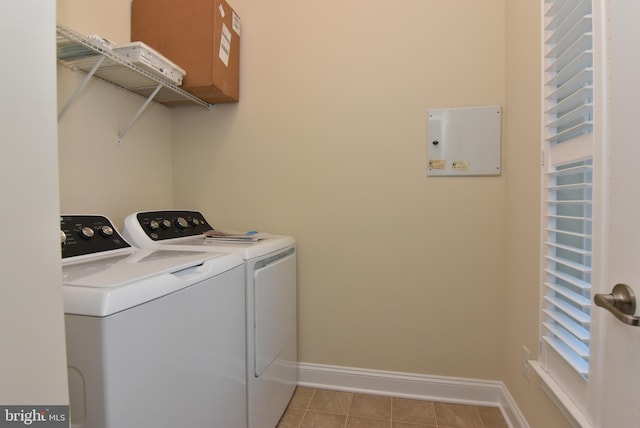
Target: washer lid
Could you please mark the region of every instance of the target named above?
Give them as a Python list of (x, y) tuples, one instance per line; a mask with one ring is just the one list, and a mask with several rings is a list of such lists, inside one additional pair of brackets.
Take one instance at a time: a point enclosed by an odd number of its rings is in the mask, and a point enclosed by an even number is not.
[(63, 288), (65, 313), (94, 316), (106, 316), (147, 302), (206, 280), (241, 265), (242, 261), (239, 257), (228, 254), (205, 252), (192, 252), (161, 250), (136, 250), (131, 253), (93, 259), (63, 266)]
[(63, 266), (63, 285), (94, 287), (118, 287), (129, 283), (191, 267), (202, 263), (206, 260), (220, 257), (224, 253), (193, 252), (162, 250), (136, 250), (131, 253), (87, 260), (80, 263)]

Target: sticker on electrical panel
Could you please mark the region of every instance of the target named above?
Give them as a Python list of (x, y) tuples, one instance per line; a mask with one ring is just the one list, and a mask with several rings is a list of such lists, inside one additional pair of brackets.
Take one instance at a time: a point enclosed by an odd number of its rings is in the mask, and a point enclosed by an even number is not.
[(223, 23), (222, 29), (222, 33), (219, 52), (219, 57), (227, 68), (228, 66), (231, 46), (231, 33), (227, 26)]
[(446, 161), (444, 160), (429, 160), (429, 162), (428, 164), (430, 169), (445, 169), (446, 165)]
[(240, 22), (240, 18), (233, 10), (232, 15), (232, 27), (235, 32), (240, 36), (241, 23)]
[(470, 166), (470, 162), (468, 161), (453, 161), (452, 164), (452, 168), (456, 170), (468, 170)]

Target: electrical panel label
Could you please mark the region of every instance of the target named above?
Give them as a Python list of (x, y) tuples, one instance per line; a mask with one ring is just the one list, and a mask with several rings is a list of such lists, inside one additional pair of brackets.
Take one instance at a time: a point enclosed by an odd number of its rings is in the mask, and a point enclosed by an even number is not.
[(446, 161), (444, 160), (429, 160), (429, 168), (432, 169), (445, 169), (446, 167)]
[(452, 164), (452, 168), (456, 170), (468, 170), (470, 166), (470, 162), (468, 161), (453, 161)]

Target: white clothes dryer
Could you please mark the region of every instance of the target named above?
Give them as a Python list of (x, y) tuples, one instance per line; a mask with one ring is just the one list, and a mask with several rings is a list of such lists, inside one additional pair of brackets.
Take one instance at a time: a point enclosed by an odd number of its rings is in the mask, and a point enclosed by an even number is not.
[(239, 257), (223, 253), (136, 249), (125, 241), (106, 217), (91, 215), (62, 215), (61, 222), (62, 265), (71, 423), (71, 427), (104, 428), (246, 427), (246, 398), (245, 307), (243, 262)]
[(125, 218), (123, 235), (133, 244), (142, 248), (154, 249), (158, 248), (198, 251), (228, 252), (240, 256), (245, 262), (247, 333), (247, 400), (248, 424), (250, 428), (274, 428), (284, 412), (297, 384), (297, 337), (296, 262), (297, 252), (295, 240), (288, 236), (272, 236), (254, 243), (222, 243), (207, 239), (204, 233), (214, 229), (199, 211), (164, 210), (133, 213)]

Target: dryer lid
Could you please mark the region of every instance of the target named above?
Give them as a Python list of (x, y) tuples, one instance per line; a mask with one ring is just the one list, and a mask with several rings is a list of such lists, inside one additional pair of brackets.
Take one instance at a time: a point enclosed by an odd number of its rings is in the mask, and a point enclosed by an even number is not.
[(255, 242), (248, 243), (236, 242), (222, 242), (206, 238), (203, 234), (199, 237), (181, 238), (163, 241), (159, 246), (159, 248), (171, 249), (183, 251), (204, 251), (230, 253), (235, 254), (245, 260), (250, 260), (268, 255), (272, 253), (280, 251), (296, 244), (295, 240), (289, 236), (272, 235), (268, 238)]

